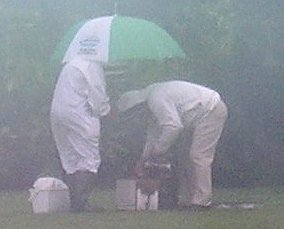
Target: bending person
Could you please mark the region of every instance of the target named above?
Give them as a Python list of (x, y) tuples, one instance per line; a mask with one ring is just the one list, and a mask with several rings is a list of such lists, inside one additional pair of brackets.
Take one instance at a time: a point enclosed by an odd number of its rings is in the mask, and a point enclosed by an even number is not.
[[(184, 177), (180, 178), (181, 186), (186, 186), (185, 200), (181, 204), (187, 207), (210, 207), (211, 203), (212, 187), (211, 168), (214, 158), (216, 146), (221, 135), (225, 121), (227, 117), (227, 110), (226, 106), (221, 99), (219, 94), (215, 91), (206, 87), (183, 81), (170, 81), (153, 84), (144, 89), (127, 92), (120, 97), (117, 103), (117, 108), (121, 113), (145, 101), (152, 116), (149, 125), (146, 143), (141, 158), (138, 162), (136, 168), (136, 173), (139, 177), (143, 171), (143, 164), (148, 160), (154, 160), (166, 154), (170, 147), (176, 143), (181, 133), (190, 131), (192, 138), (186, 140), (191, 143), (188, 148), (185, 149), (187, 158), (181, 160), (184, 167)], [(175, 157), (182, 157), (180, 154)]]

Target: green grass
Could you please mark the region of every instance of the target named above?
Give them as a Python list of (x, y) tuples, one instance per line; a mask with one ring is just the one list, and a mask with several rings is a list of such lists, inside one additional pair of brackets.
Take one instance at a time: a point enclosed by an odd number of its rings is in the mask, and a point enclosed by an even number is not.
[(262, 208), (251, 210), (239, 210), (235, 209), (225, 210), (213, 210), (206, 212), (165, 211), (151, 212), (126, 212), (116, 211), (114, 206), (113, 195), (112, 191), (99, 191), (95, 192), (90, 201), (92, 205), (95, 205), (106, 208), (106, 212), (98, 213), (89, 213), (73, 214), (69, 213), (51, 214), (33, 214), (31, 203), (28, 202), (28, 192), (22, 192), (21, 193), (13, 192), (9, 193), (5, 192), (0, 193), (0, 229), (7, 229), (87, 229), (91, 228), (98, 229), (128, 229), (137, 228), (146, 229), (150, 228), (157, 229), (208, 229), (276, 229), (280, 229), (284, 228), (284, 219), (283, 215), (284, 209), (284, 187), (277, 187), (273, 188), (235, 189), (229, 189), (215, 190), (214, 194), (216, 202), (223, 202), (240, 201), (262, 203)]

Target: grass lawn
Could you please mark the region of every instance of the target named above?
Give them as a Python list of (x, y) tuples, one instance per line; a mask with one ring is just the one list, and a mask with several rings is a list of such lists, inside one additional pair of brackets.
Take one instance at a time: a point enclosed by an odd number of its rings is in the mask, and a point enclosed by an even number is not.
[(28, 192), (4, 192), (0, 193), (0, 229), (87, 229), (91, 228), (98, 229), (128, 229), (137, 228), (146, 229), (150, 228), (157, 229), (206, 229), (280, 229), (284, 228), (284, 187), (276, 187), (272, 188), (234, 189), (215, 190), (215, 201), (218, 202), (238, 201), (255, 202), (263, 204), (261, 208), (250, 210), (241, 210), (235, 209), (223, 210), (217, 209), (206, 212), (165, 211), (151, 212), (123, 212), (115, 211), (112, 191), (99, 191), (95, 192), (91, 199), (91, 204), (106, 208), (106, 212), (98, 213), (91, 213), (73, 214), (69, 213), (53, 214), (33, 214), (31, 205), (28, 201), (29, 196)]

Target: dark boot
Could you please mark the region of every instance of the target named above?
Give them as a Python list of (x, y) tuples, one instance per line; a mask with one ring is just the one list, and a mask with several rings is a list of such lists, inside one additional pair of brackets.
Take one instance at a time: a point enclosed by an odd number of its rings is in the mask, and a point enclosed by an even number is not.
[(168, 210), (175, 209), (177, 208), (178, 200), (178, 188), (177, 180), (174, 178), (169, 178), (171, 179), (163, 180), (161, 183), (159, 197), (159, 208), (162, 210)]
[(169, 176), (165, 178), (167, 179), (162, 179), (161, 182), (159, 197), (159, 208), (162, 210), (169, 210), (176, 209), (178, 205), (178, 191), (179, 183), (177, 169), (177, 161), (175, 156), (174, 158), (170, 158), (171, 168), (170, 174), (168, 174)]
[(73, 174), (68, 174), (66, 177), (66, 181), (69, 187), (70, 193), (70, 200), (71, 204), (70, 209), (71, 212), (81, 212), (85, 210), (85, 207), (88, 201), (89, 196), (94, 188), (95, 184), (96, 176), (97, 175), (93, 173), (88, 171), (78, 171)]

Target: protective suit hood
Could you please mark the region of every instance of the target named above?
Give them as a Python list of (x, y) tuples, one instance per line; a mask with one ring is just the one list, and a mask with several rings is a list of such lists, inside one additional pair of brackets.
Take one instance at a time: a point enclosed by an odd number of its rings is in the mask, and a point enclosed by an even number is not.
[(129, 91), (123, 94), (118, 100), (116, 105), (120, 112), (124, 112), (129, 109), (137, 105), (146, 101), (148, 96), (148, 92), (147, 88), (145, 89), (139, 90), (135, 90)]

